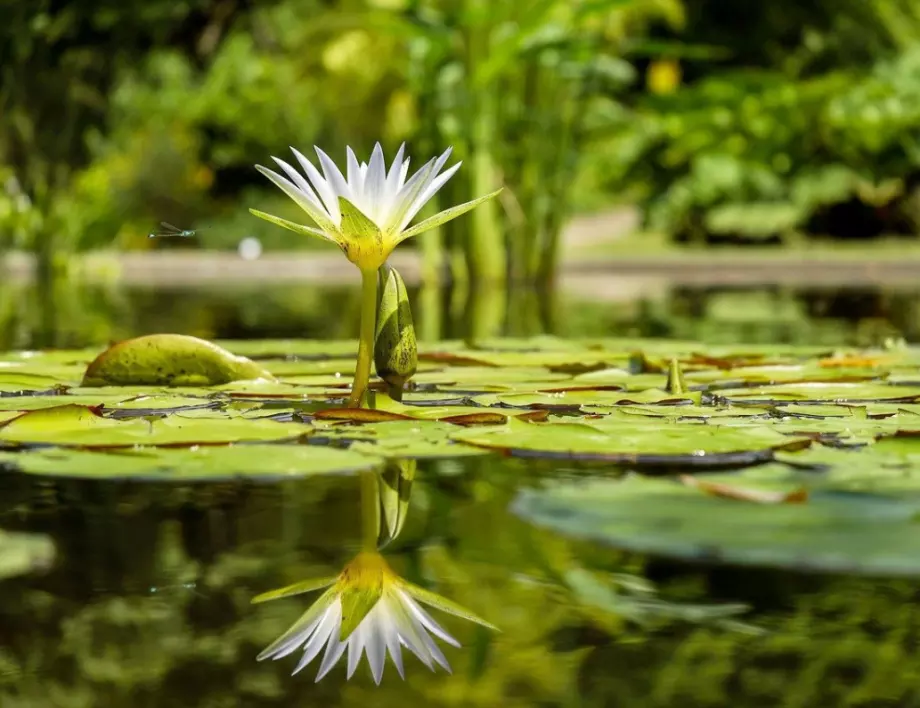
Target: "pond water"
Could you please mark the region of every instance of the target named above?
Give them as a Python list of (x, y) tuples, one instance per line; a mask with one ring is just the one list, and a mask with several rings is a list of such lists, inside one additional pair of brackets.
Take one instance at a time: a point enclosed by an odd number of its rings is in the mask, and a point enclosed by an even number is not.
[[(320, 475), (297, 481), (176, 484), (3, 474), (0, 478), (0, 529), (45, 534), (55, 542), (54, 560), (37, 557), (32, 571), (0, 581), (0, 707), (281, 706), (679, 706), (800, 707), (920, 705), (920, 677), (915, 670), (920, 644), (920, 595), (913, 572), (845, 572), (846, 564), (826, 555), (835, 572), (796, 572), (796, 562), (754, 564), (706, 553), (645, 555), (640, 538), (612, 545), (593, 542), (591, 529), (574, 534), (565, 510), (525, 503), (554, 483), (587, 484), (623, 471), (620, 465), (499, 455), (422, 459), (396, 470), (398, 484), (360, 474)], [(782, 289), (684, 289), (610, 301), (513, 295), (497, 313), (453, 292), (413, 292), (416, 319), (423, 339), (466, 339), (481, 331), (519, 337), (658, 337), (727, 343), (879, 346), (898, 334), (918, 340), (920, 292)], [(292, 287), (162, 291), (112, 288), (71, 288), (43, 298), (24, 287), (0, 290), (0, 345), (5, 349), (52, 345), (76, 349), (147, 332), (183, 332), (211, 339), (349, 339), (357, 329), (357, 301), (351, 288)], [(287, 630), (323, 591), (251, 605), (253, 596), (311, 578), (336, 576), (366, 547), (369, 528), (387, 543), (381, 552), (397, 577), (441, 595), (500, 628), (500, 633), (438, 610), (431, 612), (462, 647), (439, 643), (453, 672), (430, 671), (406, 650), (404, 681), (388, 661), (381, 684), (376, 686), (364, 659), (349, 682), (344, 659), (319, 682), (314, 681), (321, 658), (292, 677), (300, 652), (276, 661), (256, 661), (257, 654)], [(744, 536), (745, 510), (718, 527), (719, 534)], [(858, 546), (858, 537), (841, 527), (841, 539)], [(693, 523), (704, 529), (712, 520), (702, 513)]]

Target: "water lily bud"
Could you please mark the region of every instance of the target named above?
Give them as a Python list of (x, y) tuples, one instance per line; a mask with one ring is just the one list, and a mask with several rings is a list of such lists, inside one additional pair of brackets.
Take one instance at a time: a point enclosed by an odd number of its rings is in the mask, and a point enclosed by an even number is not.
[(410, 306), (404, 282), (396, 270), (386, 263), (378, 270), (379, 292), (374, 358), (377, 374), (388, 384), (390, 396), (396, 400), (401, 400), (404, 384), (416, 373), (417, 363), (417, 344)]
[(417, 467), (417, 461), (413, 459), (389, 459), (383, 469), (377, 474), (379, 495), (382, 523), (380, 527), (378, 541), (380, 549), (399, 536), (406, 519), (412, 486)]

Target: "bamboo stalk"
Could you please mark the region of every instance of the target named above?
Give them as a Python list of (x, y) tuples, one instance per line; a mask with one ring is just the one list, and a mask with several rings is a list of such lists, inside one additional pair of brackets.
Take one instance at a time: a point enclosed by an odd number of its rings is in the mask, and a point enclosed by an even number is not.
[[(471, 199), (494, 190), (496, 171), (494, 165), (493, 144), (498, 132), (496, 118), (500, 97), (496, 95), (496, 82), (490, 81), (485, 85), (474, 85), (480, 66), (480, 58), (489, 56), (491, 27), (488, 21), (492, 7), (489, 0), (466, 0), (469, 17), (478, 15), (487, 18), (481, 26), (465, 28), (466, 39), (465, 74), (470, 113), (468, 118), (471, 161), (470, 182)], [(497, 282), (507, 278), (507, 252), (494, 201), (490, 200), (481, 205), (473, 213), (466, 245), (467, 266), (471, 277), (478, 281)]]

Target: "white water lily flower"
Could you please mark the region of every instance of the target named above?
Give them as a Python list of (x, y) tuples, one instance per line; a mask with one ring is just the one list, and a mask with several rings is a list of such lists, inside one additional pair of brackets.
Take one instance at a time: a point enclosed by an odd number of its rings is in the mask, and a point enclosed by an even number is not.
[(257, 169), (283, 191), (309, 215), (318, 227), (301, 225), (251, 208), (254, 215), (296, 232), (319, 237), (338, 244), (350, 260), (363, 270), (377, 270), (399, 242), (438, 226), (461, 215), (498, 194), (500, 190), (443, 211), (411, 227), (410, 223), (422, 208), (456, 172), (462, 163), (458, 163), (441, 173), (451, 153), (450, 147), (442, 155), (429, 161), (409, 178), (409, 158), (404, 156), (405, 145), (401, 146), (390, 167), (386, 169), (382, 146), (377, 142), (368, 163), (359, 163), (352, 149), (347, 147), (346, 171), (344, 175), (324, 151), (315, 146), (320, 166), (319, 170), (295, 148), (291, 148), (307, 178), (281, 159), (272, 157), (286, 176), (259, 165)]
[(311, 663), (325, 647), (316, 680), (321, 680), (347, 652), (347, 678), (351, 678), (365, 652), (374, 681), (380, 684), (387, 652), (400, 675), (404, 679), (402, 648), (407, 648), (432, 670), (438, 665), (450, 673), (450, 665), (431, 635), (457, 647), (461, 646), (420, 606), (421, 602), (496, 630), (492, 625), (445, 598), (407, 582), (396, 575), (378, 552), (365, 552), (358, 555), (337, 577), (303, 582), (258, 596), (252, 602), (260, 602), (319, 589), (332, 585), (289, 630), (258, 655), (258, 659), (280, 659), (303, 647), (303, 654), (292, 673), (297, 673)]

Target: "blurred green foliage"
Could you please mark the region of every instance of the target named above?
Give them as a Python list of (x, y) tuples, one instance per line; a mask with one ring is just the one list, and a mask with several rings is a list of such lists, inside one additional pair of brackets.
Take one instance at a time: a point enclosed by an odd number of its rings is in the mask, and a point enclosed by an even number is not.
[(727, 52), (685, 58), (683, 88), (636, 96), (632, 108), (605, 129), (610, 131), (608, 161), (610, 185), (631, 191), (645, 207), (649, 226), (694, 241), (712, 236), (748, 239), (780, 238), (798, 232), (864, 237), (886, 232), (915, 234), (920, 224), (917, 189), (920, 163), (920, 64), (920, 6), (909, 0), (881, 0), (874, 2), (759, 3), (736, 11), (716, 12), (714, 2), (694, 3), (685, 36)]
[[(56, 252), (113, 246), (126, 248), (235, 247), (245, 236), (258, 236), (266, 249), (316, 246), (251, 218), (250, 206), (302, 221), (298, 208), (259, 177), (252, 165), (316, 143), (337, 157), (348, 143), (364, 155), (379, 138), (391, 154), (404, 139), (418, 161), (450, 145), (467, 166), (444, 188), (431, 209), (466, 200), (504, 184), (501, 203), (488, 205), (420, 241), (428, 275), (449, 267), (485, 277), (551, 275), (559, 254), (559, 231), (572, 212), (635, 199), (645, 208), (649, 225), (694, 240), (712, 235), (772, 240), (802, 231), (838, 235), (916, 231), (920, 217), (920, 49), (920, 8), (911, 0), (822, 0), (804, 5), (787, 1), (728, 7), (716, 0), (238, 0), (0, 1), (0, 248), (30, 248), (49, 261)], [(147, 240), (145, 234), (162, 219), (200, 231), (196, 241)]]
[[(585, 155), (582, 125), (590, 112), (607, 104), (634, 72), (620, 57), (620, 44), (655, 19), (677, 25), (683, 17), (679, 0), (500, 0), (275, 0), (245, 3), (228, 0), (26, 3), (4, 0), (11, 19), (0, 28), (3, 73), (0, 97), (0, 166), (16, 179), (6, 179), (0, 207), (0, 228), (5, 244), (42, 248), (175, 247), (170, 241), (145, 242), (144, 235), (160, 220), (198, 228), (204, 247), (231, 248), (247, 235), (258, 235), (268, 248), (293, 245), (287, 235), (253, 221), (245, 211), (250, 205), (298, 219), (296, 207), (264, 184), (252, 167), (294, 145), (306, 150), (313, 143), (338, 156), (349, 143), (363, 154), (380, 138), (391, 152), (404, 139), (418, 160), (451, 144), (468, 166), (444, 191), (444, 199), (458, 202), (505, 184), (507, 224), (488, 208), (444, 234), (446, 244), (466, 258), (470, 270), (500, 277), (506, 266), (506, 248), (516, 255), (513, 266), (525, 274), (548, 269), (556, 254), (559, 229), (573, 202), (572, 184)], [(445, 266), (446, 256), (434, 236), (430, 262), (433, 268)]]

